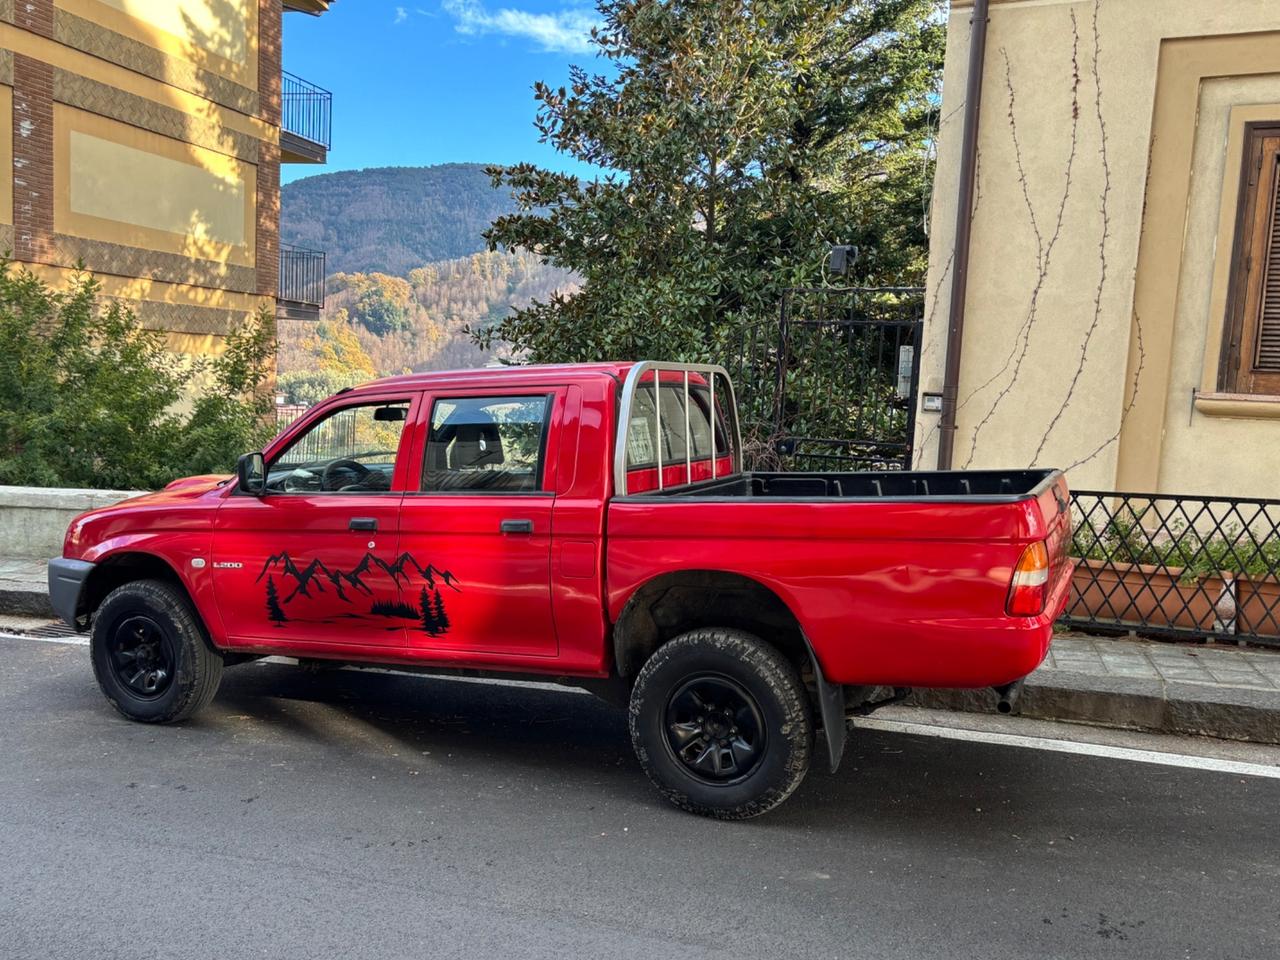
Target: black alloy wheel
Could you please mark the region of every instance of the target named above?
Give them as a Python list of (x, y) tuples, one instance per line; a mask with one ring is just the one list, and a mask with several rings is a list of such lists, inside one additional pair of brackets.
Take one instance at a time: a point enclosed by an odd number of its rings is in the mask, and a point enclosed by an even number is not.
[(762, 815), (784, 801), (799, 785), (807, 771), (813, 743), (812, 710), (807, 691), (793, 663), (781, 651), (758, 636), (733, 628), (703, 627), (681, 634), (660, 645), (639, 670), (632, 687), (627, 719), (633, 745), (644, 772), (667, 800), (686, 811), (722, 819), (740, 820)]
[(767, 731), (760, 707), (744, 687), (729, 677), (719, 674), (708, 674), (691, 678), (674, 690), (667, 703), (665, 717), (667, 743), (675, 759), (683, 765), (690, 775), (708, 784), (726, 785), (741, 781), (756, 770), (766, 752)]
[(180, 584), (154, 580), (140, 580), (125, 583), (112, 590), (93, 613), (90, 640), (90, 655), (95, 677), (108, 700), (124, 717), (141, 722), (168, 723), (185, 720), (210, 703), (218, 689), (224, 664), (223, 657), (212, 645), (203, 624)]
[(139, 699), (152, 700), (162, 697), (172, 683), (176, 664), (176, 657), (172, 641), (150, 615), (138, 614), (120, 620), (113, 631), (107, 645), (111, 666), (117, 679)]

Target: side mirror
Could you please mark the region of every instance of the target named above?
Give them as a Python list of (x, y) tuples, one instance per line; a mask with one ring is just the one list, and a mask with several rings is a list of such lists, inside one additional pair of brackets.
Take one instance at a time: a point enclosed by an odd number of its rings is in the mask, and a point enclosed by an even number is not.
[(242, 455), (237, 462), (237, 474), (240, 490), (247, 494), (260, 497), (264, 495), (266, 489), (265, 464), (262, 452), (255, 452)]

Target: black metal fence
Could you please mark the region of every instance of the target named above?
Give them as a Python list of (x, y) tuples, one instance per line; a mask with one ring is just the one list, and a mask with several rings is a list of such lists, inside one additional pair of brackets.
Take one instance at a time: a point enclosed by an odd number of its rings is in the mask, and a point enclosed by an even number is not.
[(279, 255), (279, 299), (288, 303), (302, 305), (318, 309), (324, 306), (325, 292), (325, 253), (281, 243)]
[(1280, 500), (1203, 497), (1073, 490), (1073, 552), (1077, 565), (1070, 602), (1063, 620), (1068, 624), (1089, 629), (1116, 630), (1176, 638), (1205, 638), (1280, 645)]
[(282, 129), (310, 142), (323, 145), (327, 150), (331, 144), (332, 93), (286, 71), (282, 71), (282, 104), (281, 125)]
[(814, 470), (907, 469), (911, 464), (923, 316), (923, 291), (919, 288), (822, 288), (794, 288), (785, 295), (778, 324), (757, 324), (741, 331), (731, 351), (731, 370), (741, 398), (745, 453), (756, 468)]

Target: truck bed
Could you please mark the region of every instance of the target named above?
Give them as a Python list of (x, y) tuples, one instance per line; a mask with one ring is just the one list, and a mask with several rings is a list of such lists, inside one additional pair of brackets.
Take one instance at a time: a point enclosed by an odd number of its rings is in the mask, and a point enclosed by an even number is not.
[[(640, 584), (674, 569), (722, 571), (765, 586), (794, 611), (828, 679), (850, 685), (977, 687), (1006, 683), (1030, 673), (1043, 659), (1070, 586), (1071, 517), (1063, 474), (1055, 470), (796, 474), (742, 473), (723, 479), (612, 499), (607, 512), (607, 580), (611, 621)], [(1050, 597), (1040, 617), (1014, 618), (1005, 613), (1012, 573), (1025, 548), (1039, 540), (1051, 558)]]
[(680, 498), (779, 500), (802, 500), (831, 498), (854, 499), (956, 501), (1006, 503), (1038, 497), (1054, 486), (1057, 470), (1040, 469), (1001, 471), (792, 473), (748, 472), (717, 480), (668, 488), (660, 493), (652, 492), (644, 495)]

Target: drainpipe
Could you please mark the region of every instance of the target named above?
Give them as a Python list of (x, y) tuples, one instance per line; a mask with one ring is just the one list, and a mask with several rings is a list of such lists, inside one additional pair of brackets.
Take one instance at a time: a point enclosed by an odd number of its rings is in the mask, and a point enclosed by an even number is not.
[(974, 0), (963, 121), (959, 190), (957, 203), (952, 287), (950, 293), (949, 316), (937, 467), (941, 470), (951, 470), (956, 429), (957, 401), (966, 306), (978, 145), (977, 141), (987, 37), (989, 0)]

